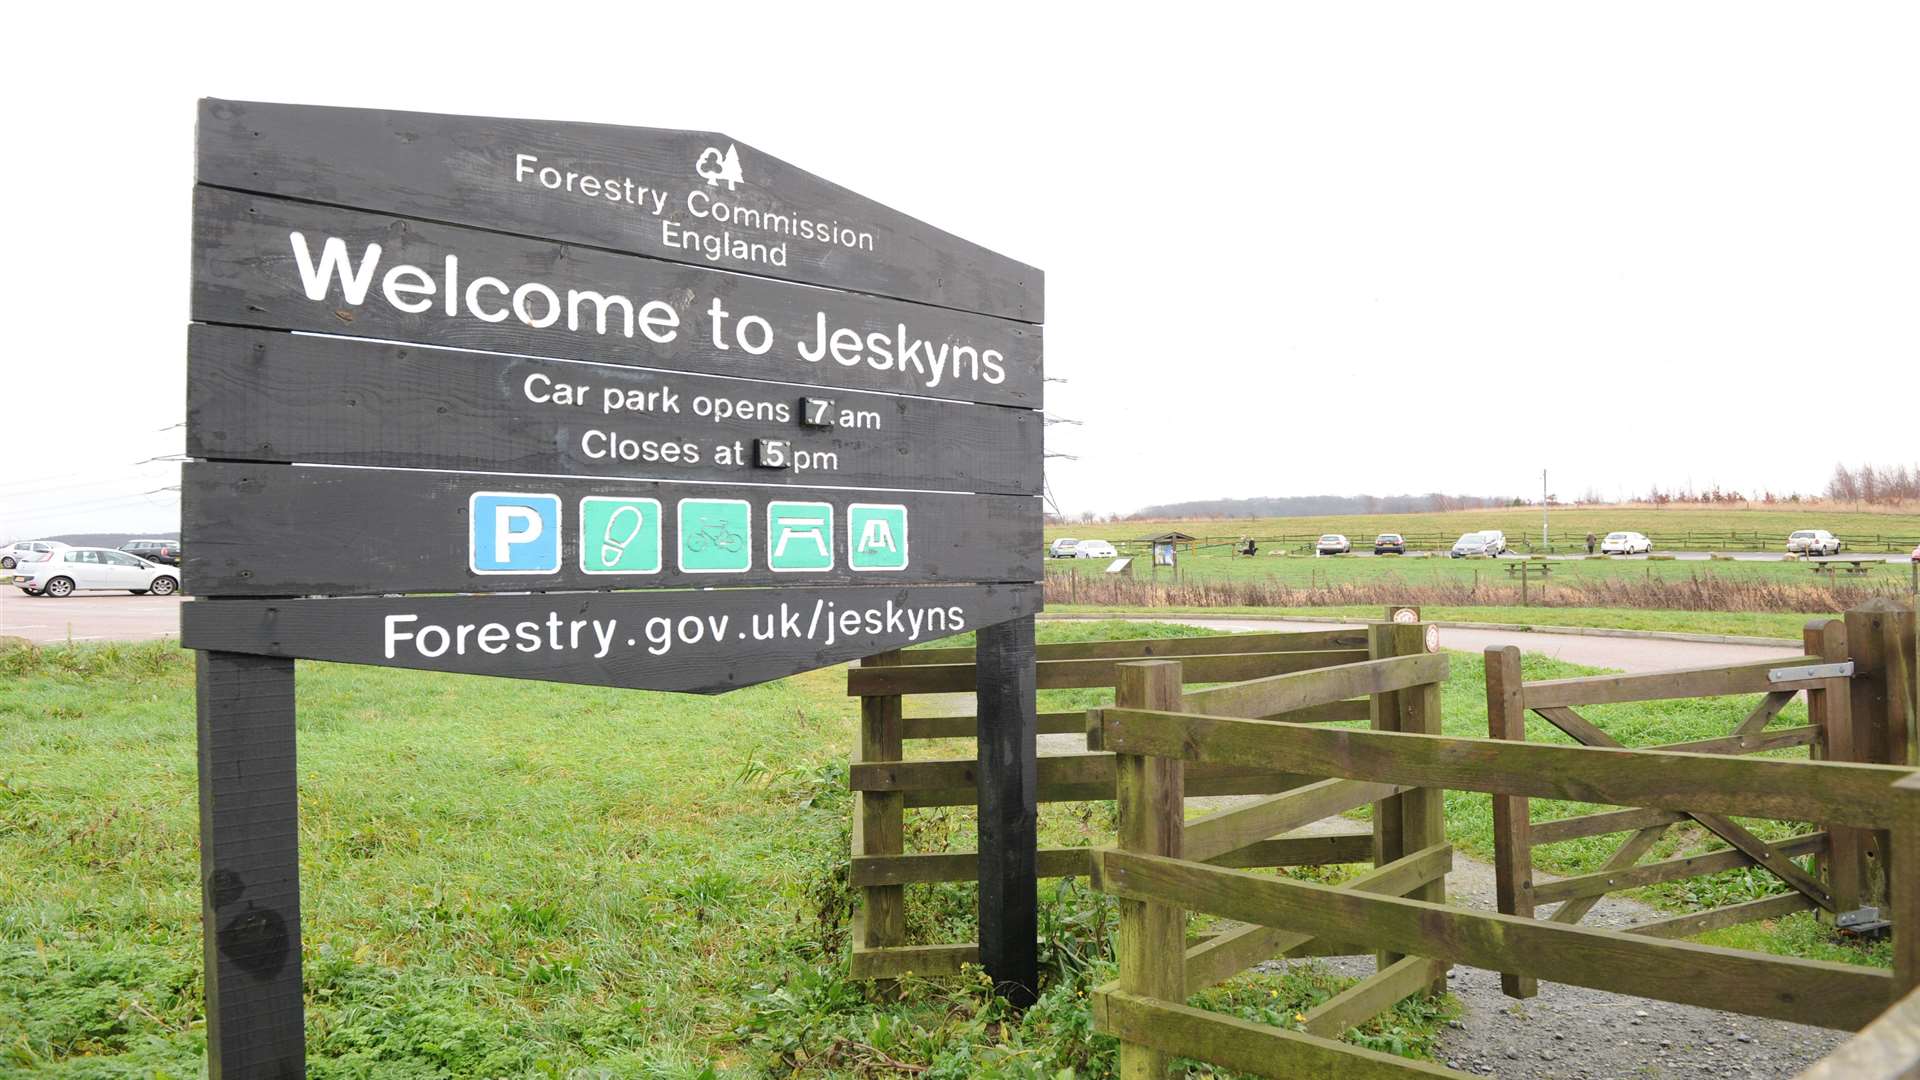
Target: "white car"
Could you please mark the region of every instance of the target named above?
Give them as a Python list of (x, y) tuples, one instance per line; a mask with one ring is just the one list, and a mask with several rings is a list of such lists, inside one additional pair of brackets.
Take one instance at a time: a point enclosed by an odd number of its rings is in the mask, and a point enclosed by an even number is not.
[(1341, 554), (1351, 553), (1351, 543), (1347, 537), (1341, 534), (1326, 534), (1319, 537), (1315, 545), (1316, 554), (1322, 555)]
[(1787, 552), (1814, 555), (1829, 555), (1838, 554), (1842, 546), (1841, 541), (1827, 530), (1800, 530), (1792, 533), (1787, 541)]
[(87, 547), (65, 549), (55, 552), (46, 560), (19, 564), (11, 573), (10, 582), (28, 595), (61, 598), (82, 590), (111, 591), (123, 590), (136, 594), (170, 595), (179, 590), (178, 569), (149, 562), (118, 550)]
[(1610, 532), (1600, 544), (1600, 553), (1627, 555), (1650, 553), (1651, 545), (1649, 537), (1637, 532)]
[(1075, 551), (1076, 557), (1086, 559), (1105, 558), (1109, 559), (1117, 557), (1117, 551), (1111, 543), (1103, 540), (1082, 540), (1077, 542)]
[(1081, 542), (1076, 539), (1063, 537), (1053, 541), (1048, 550), (1050, 558), (1071, 558), (1076, 557), (1077, 545)]
[(0, 569), (12, 569), (22, 562), (31, 562), (43, 559), (55, 551), (67, 549), (69, 545), (56, 541), (20, 541), (0, 548)]
[(1486, 542), (1489, 549), (1487, 553), (1495, 556), (1506, 553), (1510, 550), (1502, 530), (1483, 530), (1480, 534)]

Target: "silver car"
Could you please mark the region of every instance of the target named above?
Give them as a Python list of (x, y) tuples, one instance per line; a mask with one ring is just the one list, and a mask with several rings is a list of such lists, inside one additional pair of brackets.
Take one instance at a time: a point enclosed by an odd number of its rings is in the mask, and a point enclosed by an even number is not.
[(1468, 532), (1457, 540), (1450, 550), (1450, 557), (1457, 558), (1485, 556), (1492, 557), (1499, 555), (1499, 543), (1486, 534), (1478, 532)]

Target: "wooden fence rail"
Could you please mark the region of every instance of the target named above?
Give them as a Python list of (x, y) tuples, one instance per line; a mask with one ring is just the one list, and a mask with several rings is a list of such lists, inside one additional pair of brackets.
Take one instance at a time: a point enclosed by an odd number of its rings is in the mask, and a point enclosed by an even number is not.
[[(905, 812), (918, 808), (977, 805), (978, 758), (906, 760), (905, 747), (910, 741), (976, 737), (975, 716), (905, 717), (904, 700), (913, 695), (972, 692), (977, 681), (972, 649), (933, 648), (898, 651), (870, 658), (848, 673), (848, 693), (861, 699), (861, 738), (848, 778), (855, 800), (851, 881), (860, 893), (854, 922), (852, 974), (861, 978), (953, 974), (980, 957), (975, 944), (906, 945), (905, 886), (974, 879), (981, 866), (977, 852), (906, 853)], [(1128, 662), (1173, 655), (1205, 682), (1234, 684), (1373, 661), (1366, 629), (1048, 644), (1036, 648), (1039, 689), (1114, 688)], [(1037, 714), (1038, 734), (1085, 734), (1089, 753), (1040, 756), (1036, 762), (1036, 796), (1039, 803), (1113, 800), (1119, 780), (1115, 756), (1101, 749), (1097, 734), (1087, 734), (1084, 712)], [(1372, 833), (1348, 830), (1331, 836), (1285, 837), (1277, 829), (1217, 857), (1221, 866), (1262, 867), (1365, 861), (1376, 847)], [(1190, 769), (1185, 792), (1192, 797), (1272, 794), (1297, 788), (1318, 777), (1262, 768), (1229, 765)], [(1372, 705), (1358, 690), (1340, 699), (1290, 711), (1287, 719), (1320, 723), (1368, 718)], [(1089, 848), (1037, 850), (1035, 871), (1042, 878), (1090, 875)]]

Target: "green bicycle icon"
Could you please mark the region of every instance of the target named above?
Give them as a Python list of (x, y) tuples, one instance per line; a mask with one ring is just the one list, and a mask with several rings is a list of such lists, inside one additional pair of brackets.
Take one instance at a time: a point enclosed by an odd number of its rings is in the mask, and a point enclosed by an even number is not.
[(700, 553), (712, 548), (729, 553), (736, 553), (742, 550), (745, 544), (745, 537), (731, 530), (725, 520), (716, 518), (702, 518), (697, 520), (697, 528), (689, 532), (683, 541), (685, 550), (692, 553)]

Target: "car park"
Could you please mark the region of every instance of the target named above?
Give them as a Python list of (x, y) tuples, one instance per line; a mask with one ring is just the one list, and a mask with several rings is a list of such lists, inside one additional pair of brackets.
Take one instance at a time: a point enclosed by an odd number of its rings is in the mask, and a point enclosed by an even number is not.
[(1373, 547), (1374, 554), (1405, 554), (1407, 549), (1404, 538), (1401, 534), (1393, 533), (1382, 533), (1376, 537)]
[(30, 596), (67, 597), (78, 591), (125, 591), (140, 595), (170, 595), (179, 590), (179, 573), (177, 569), (150, 562), (118, 550), (88, 547), (60, 549), (41, 561), (19, 563), (9, 576), (9, 582)]
[(120, 546), (119, 550), (149, 561), (172, 566), (179, 566), (181, 562), (181, 550), (178, 540), (144, 539), (134, 539)]
[(1459, 558), (1480, 556), (1491, 557), (1496, 556), (1501, 549), (1494, 540), (1489, 539), (1489, 534), (1478, 532), (1468, 532), (1458, 539), (1450, 550), (1450, 557)]
[(0, 548), (0, 569), (12, 569), (20, 563), (37, 561), (47, 558), (52, 552), (66, 549), (69, 545), (56, 541), (20, 541)]
[(1600, 545), (1600, 553), (1611, 555), (1617, 554), (1622, 555), (1645, 554), (1650, 553), (1651, 547), (1650, 539), (1637, 531), (1609, 532)]
[(1109, 542), (1101, 540), (1081, 540), (1076, 543), (1075, 554), (1077, 558), (1117, 558), (1117, 552), (1114, 546)]
[(1321, 555), (1346, 554), (1351, 552), (1351, 543), (1346, 536), (1339, 534), (1327, 534), (1321, 536), (1316, 543), (1316, 553)]
[(1839, 539), (1826, 530), (1812, 529), (1792, 532), (1787, 541), (1787, 551), (1792, 554), (1821, 555), (1831, 555), (1839, 553), (1843, 545)]

